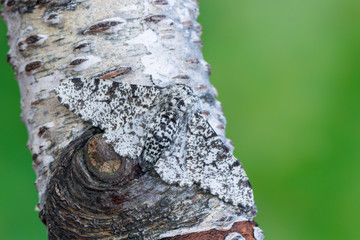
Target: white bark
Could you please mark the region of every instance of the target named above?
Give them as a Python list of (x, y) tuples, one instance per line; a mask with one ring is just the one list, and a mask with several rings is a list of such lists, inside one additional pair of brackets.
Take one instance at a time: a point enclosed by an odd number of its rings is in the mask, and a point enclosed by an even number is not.
[[(22, 118), (29, 132), (28, 146), (34, 157), (34, 169), (37, 175), (36, 185), (39, 192), (38, 210), (43, 210), (46, 200), (45, 193), (54, 170), (51, 165), (61, 150), (76, 138), (82, 135), (90, 126), (59, 103), (54, 90), (65, 79), (77, 77), (87, 80), (95, 76), (104, 79), (116, 76), (113, 81), (142, 85), (155, 85), (163, 87), (179, 83), (189, 86), (200, 99), (200, 110), (217, 134), (231, 147), (230, 141), (225, 138), (225, 122), (220, 103), (215, 99), (217, 92), (209, 82), (210, 66), (204, 61), (201, 51), (201, 27), (196, 21), (198, 14), (198, 3), (193, 0), (127, 0), (39, 1), (8, 1), (4, 2), (3, 17), (7, 23), (9, 31), (10, 63), (14, 68), (21, 92)], [(234, 219), (220, 227), (229, 229), (235, 221), (252, 221), (255, 216), (255, 212), (244, 214), (235, 214), (236, 208), (215, 198), (213, 203), (214, 209), (217, 204), (220, 208), (211, 212), (198, 224), (190, 228), (182, 228), (162, 233), (160, 237), (168, 237), (184, 233), (203, 231), (216, 227), (214, 221), (224, 216), (235, 215)], [(256, 240), (262, 239), (260, 230), (256, 229)]]

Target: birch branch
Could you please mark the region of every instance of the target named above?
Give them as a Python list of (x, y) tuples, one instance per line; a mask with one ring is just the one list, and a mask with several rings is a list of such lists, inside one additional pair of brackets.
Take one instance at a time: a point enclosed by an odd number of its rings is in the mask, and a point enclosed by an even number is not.
[(29, 137), (28, 146), (33, 155), (33, 165), (37, 175), (36, 186), (38, 190), (40, 218), (47, 227), (49, 239), (230, 239), (262, 240), (264, 235), (253, 220), (257, 212), (251, 186), (242, 166), (232, 154), (232, 144), (225, 136), (225, 119), (220, 104), (216, 99), (216, 91), (209, 81), (210, 67), (203, 59), (201, 51), (201, 27), (196, 21), (198, 14), (198, 3), (193, 0), (39, 0), (8, 0), (0, 2), (3, 6), (3, 17), (7, 23), (10, 49), (8, 56), (9, 62), (14, 68), (21, 92), (22, 119), (28, 129)]

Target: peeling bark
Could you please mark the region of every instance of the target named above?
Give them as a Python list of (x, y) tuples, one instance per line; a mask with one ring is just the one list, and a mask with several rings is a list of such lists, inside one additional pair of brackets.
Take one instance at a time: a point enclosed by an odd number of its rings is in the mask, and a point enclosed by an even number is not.
[[(21, 89), (22, 119), (29, 132), (28, 146), (33, 155), (33, 166), (37, 176), (36, 184), (39, 194), (38, 208), (41, 219), (47, 227), (49, 239), (232, 239), (263, 240), (263, 234), (253, 220), (257, 211), (253, 199), (251, 186), (241, 165), (232, 155), (232, 144), (225, 136), (225, 121), (220, 104), (216, 99), (216, 91), (209, 81), (210, 67), (203, 59), (201, 51), (201, 27), (196, 21), (198, 14), (198, 3), (193, 0), (106, 0), (9, 0), (0, 2), (3, 6), (3, 17), (7, 23), (10, 49), (8, 56), (9, 62), (13, 67)], [(94, 88), (87, 102), (80, 98), (74, 107), (63, 99), (69, 91), (86, 91), (93, 87), (85, 79), (95, 79), (94, 83), (104, 81), (100, 86), (111, 86), (106, 94), (113, 97), (101, 107), (105, 107), (112, 101), (122, 102), (117, 93), (128, 86), (134, 92), (138, 89), (152, 89), (160, 94), (154, 105), (144, 108), (145, 117), (132, 120), (138, 115), (131, 113), (130, 108), (123, 108), (124, 123), (137, 124), (144, 130), (124, 136), (140, 138), (138, 145), (132, 144), (125, 148), (125, 141), (111, 141), (111, 134), (118, 133), (103, 120), (111, 116), (110, 122), (117, 120), (111, 114), (120, 108), (115, 108), (103, 115), (100, 123), (85, 114), (75, 108), (83, 108), (81, 104), (90, 104), (102, 90)], [(179, 165), (183, 172), (199, 169), (207, 164), (213, 167), (209, 174), (194, 171), (182, 181), (179, 175), (171, 176), (167, 170)], [(174, 158), (173, 152), (185, 152), (187, 164), (182, 165), (180, 157)], [(169, 135), (159, 139), (158, 133), (165, 129)], [(189, 148), (189, 139), (197, 143), (198, 147)], [(187, 99), (179, 89), (189, 89)], [(210, 148), (204, 148), (208, 141), (212, 144)], [(150, 92), (140, 97), (149, 98)], [(211, 179), (215, 185), (221, 183), (217, 186), (209, 185)], [(203, 149), (200, 157), (199, 152), (196, 148)], [(131, 98), (139, 97), (134, 93)], [(75, 98), (75, 92), (69, 98)], [(239, 189), (231, 188), (235, 184)]]

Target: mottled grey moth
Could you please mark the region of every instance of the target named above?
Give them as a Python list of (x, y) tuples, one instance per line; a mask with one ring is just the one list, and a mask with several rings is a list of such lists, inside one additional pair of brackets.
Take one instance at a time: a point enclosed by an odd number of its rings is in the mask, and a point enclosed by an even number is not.
[(74, 78), (62, 82), (55, 90), (62, 103), (86, 121), (90, 121), (92, 125), (103, 129), (106, 140), (113, 145), (116, 152), (121, 156), (139, 159), (143, 166), (152, 166), (159, 175), (162, 180), (170, 184), (177, 184), (181, 186), (189, 186), (195, 183), (212, 194), (234, 205), (244, 207), (252, 207), (254, 203), (253, 192), (247, 176), (242, 166), (207, 121), (199, 112), (199, 99), (188, 86), (180, 84), (173, 84), (165, 87), (136, 85), (98, 79), (88, 79)]

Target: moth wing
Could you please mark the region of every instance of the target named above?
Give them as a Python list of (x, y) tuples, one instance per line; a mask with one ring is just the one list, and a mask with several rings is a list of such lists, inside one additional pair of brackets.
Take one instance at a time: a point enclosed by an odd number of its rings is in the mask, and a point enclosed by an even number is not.
[(194, 183), (192, 178), (187, 175), (185, 160), (186, 158), (186, 150), (185, 152), (186, 144), (186, 128), (180, 128), (182, 129), (178, 132), (174, 142), (170, 148), (164, 151), (154, 166), (155, 171), (160, 175), (161, 179), (170, 184), (177, 184), (181, 186), (190, 186)]
[(233, 155), (229, 149), (223, 142), (210, 125), (200, 114), (196, 113), (190, 117), (187, 125), (177, 137), (172, 147), (165, 151), (159, 159), (154, 167), (156, 171), (164, 181), (170, 184), (178, 184), (181, 186), (190, 186), (195, 183), (199, 184), (200, 188), (207, 190), (212, 194), (217, 196), (227, 202), (231, 202), (232, 204), (244, 207), (254, 207), (254, 201), (253, 192), (248, 178), (241, 164)]
[(110, 144), (112, 142), (116, 152), (123, 156), (134, 158), (140, 157), (144, 141), (145, 128), (147, 121), (151, 120), (159, 101), (161, 93), (161, 88), (150, 86), (144, 86), (134, 85), (97, 79), (85, 79), (75, 78), (63, 82), (56, 88), (56, 92), (62, 104), (66, 106), (72, 111), (86, 121), (90, 121), (93, 126), (97, 126), (105, 131), (104, 136)]
[(187, 175), (192, 177), (193, 181), (201, 186), (201, 188), (209, 190), (211, 194), (215, 195), (227, 202), (230, 202), (235, 205), (245, 207), (252, 207), (254, 204), (253, 192), (248, 178), (240, 162), (236, 159), (228, 148), (207, 121), (200, 114), (195, 113), (189, 121), (187, 127), (186, 161), (186, 167)]

